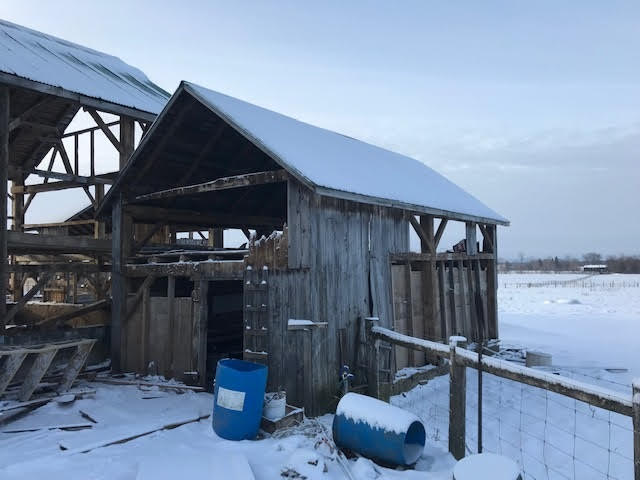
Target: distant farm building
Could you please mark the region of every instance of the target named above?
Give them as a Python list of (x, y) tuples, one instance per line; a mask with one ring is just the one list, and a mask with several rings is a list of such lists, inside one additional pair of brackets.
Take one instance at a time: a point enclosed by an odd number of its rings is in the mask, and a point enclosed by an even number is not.
[(599, 273), (601, 274), (608, 273), (608, 269), (607, 265), (603, 264), (592, 264), (588, 265), (585, 265), (581, 267), (581, 271), (582, 271), (586, 273)]
[[(70, 87), (89, 90), (71, 94), (48, 78), (39, 78), (55, 88), (8, 73), (0, 75), (0, 111), (5, 110), (0, 161), (13, 183), (15, 232), (2, 231), (0, 239), (13, 255), (31, 255), (8, 266), (3, 252), (3, 272), (9, 270), (16, 276), (49, 272), (88, 276), (96, 285), (94, 303), (81, 308), (90, 310), (111, 303), (109, 326), (112, 367), (116, 370), (146, 373), (150, 364), (161, 374), (195, 384), (210, 385), (218, 358), (239, 357), (269, 365), (269, 390), (287, 390), (288, 401), (314, 414), (332, 410), (341, 367), (349, 364), (359, 384), (367, 381), (362, 364), (365, 317), (379, 317), (381, 325), (417, 337), (445, 342), (452, 335), (465, 335), (472, 341), (498, 337), (497, 304), (497, 225), (508, 225), (508, 221), (456, 185), (417, 160), (294, 119), (184, 81), (169, 100), (142, 73), (119, 62), (118, 88), (101, 80), (89, 81), (67, 69)], [(91, 116), (98, 122), (91, 132), (103, 132), (116, 149), (122, 169), (118, 174), (80, 176), (59, 138), (80, 106), (120, 114), (118, 139), (97, 113)], [(95, 187), (92, 205), (62, 223), (25, 226), (20, 199), (63, 182), (76, 188)], [(52, 145), (39, 147), (43, 129), (19, 129), (36, 147), (19, 146), (7, 132), (31, 108), (28, 122), (49, 122), (60, 136), (48, 139), (62, 156), (67, 173), (34, 170)], [(402, 367), (424, 365), (425, 355), (397, 347), (384, 350), (380, 370), (390, 379)], [(453, 253), (439, 246), (446, 227), (453, 221), (464, 223), (465, 237)], [(63, 113), (37, 116), (39, 102), (52, 95)], [(21, 289), (17, 288), (6, 325), (16, 321), (15, 309), (22, 309)], [(44, 175), (44, 186), (33, 188), (23, 182), (28, 174)], [(133, 119), (141, 121), (142, 140), (134, 150)], [(241, 245), (230, 245), (230, 229), (246, 235)], [(411, 252), (409, 241), (411, 229), (420, 240), (420, 252)], [(77, 301), (66, 285), (64, 299)], [(114, 183), (103, 198), (104, 183)], [(24, 229), (39, 231), (40, 235), (23, 234)]]

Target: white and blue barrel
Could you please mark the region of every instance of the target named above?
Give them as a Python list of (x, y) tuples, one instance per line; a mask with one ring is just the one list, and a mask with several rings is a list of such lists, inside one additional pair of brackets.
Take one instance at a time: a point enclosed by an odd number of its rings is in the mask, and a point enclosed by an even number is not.
[(387, 464), (408, 466), (417, 462), (424, 450), (426, 436), (424, 426), (416, 415), (382, 401), (366, 396), (354, 393), (347, 393), (339, 402), (333, 424), (333, 437), (335, 442), (339, 447), (348, 449), (374, 460)]
[(228, 440), (242, 440), (255, 438), (259, 430), (262, 414), (268, 371), (266, 366), (251, 362), (234, 359), (223, 359), (218, 362), (216, 372), (214, 394), (214, 405), (212, 419), (212, 426), (217, 435)]

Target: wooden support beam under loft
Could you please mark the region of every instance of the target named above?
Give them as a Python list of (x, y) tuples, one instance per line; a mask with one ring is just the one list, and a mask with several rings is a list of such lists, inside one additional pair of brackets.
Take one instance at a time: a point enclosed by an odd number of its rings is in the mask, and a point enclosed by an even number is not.
[(82, 262), (69, 262), (65, 263), (54, 263), (32, 264), (16, 263), (8, 266), (8, 272), (32, 275), (36, 275), (44, 272), (57, 273), (71, 272), (82, 275), (87, 275), (95, 273), (103, 273), (110, 272), (111, 268), (109, 264), (101, 264)]
[(169, 224), (191, 225), (203, 227), (223, 227), (227, 228), (258, 227), (281, 228), (285, 220), (278, 217), (256, 216), (245, 216), (230, 214), (203, 214), (198, 211), (190, 210), (174, 209), (130, 204), (125, 207), (126, 212), (138, 221), (142, 222), (146, 221), (152, 223), (163, 221)]
[(218, 178), (212, 181), (193, 185), (183, 186), (138, 196), (136, 197), (136, 201), (142, 201), (164, 199), (179, 196), (189, 195), (238, 188), (281, 182), (286, 181), (288, 176), (285, 170), (281, 169), (273, 171), (266, 171), (241, 175)]
[(418, 221), (413, 214), (409, 214), (409, 220), (414, 230), (417, 234), (420, 239), (422, 245), (426, 247), (430, 253), (435, 254), (435, 248), (433, 242), (433, 238), (422, 226)]
[(434, 240), (434, 247), (437, 249), (438, 246), (448, 222), (448, 219), (444, 218), (442, 218), (437, 229)]
[(25, 233), (13, 231), (9, 231), (7, 235), (7, 243), (9, 252), (13, 254), (26, 253), (83, 253), (93, 255), (109, 255), (111, 252), (111, 245), (109, 240), (97, 240), (92, 238), (82, 237), (73, 237)]

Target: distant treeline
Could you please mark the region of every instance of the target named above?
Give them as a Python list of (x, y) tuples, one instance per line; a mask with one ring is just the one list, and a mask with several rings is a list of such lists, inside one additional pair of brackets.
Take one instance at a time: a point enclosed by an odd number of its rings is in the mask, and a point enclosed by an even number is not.
[(535, 271), (550, 272), (579, 271), (583, 265), (592, 264), (602, 264), (607, 265), (608, 272), (615, 273), (640, 273), (640, 256), (630, 256), (626, 255), (614, 256), (605, 256), (595, 253), (587, 253), (582, 258), (570, 257), (565, 257), (529, 258), (521, 254), (517, 260), (500, 260), (499, 267), (501, 271)]

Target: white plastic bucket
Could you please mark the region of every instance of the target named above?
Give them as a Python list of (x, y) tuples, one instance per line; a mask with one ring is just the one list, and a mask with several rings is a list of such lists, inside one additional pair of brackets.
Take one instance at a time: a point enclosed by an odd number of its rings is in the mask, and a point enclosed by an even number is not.
[(263, 416), (268, 419), (273, 421), (278, 420), (284, 417), (286, 413), (286, 392), (282, 391), (277, 392), (270, 392), (265, 394), (265, 399), (263, 412)]

